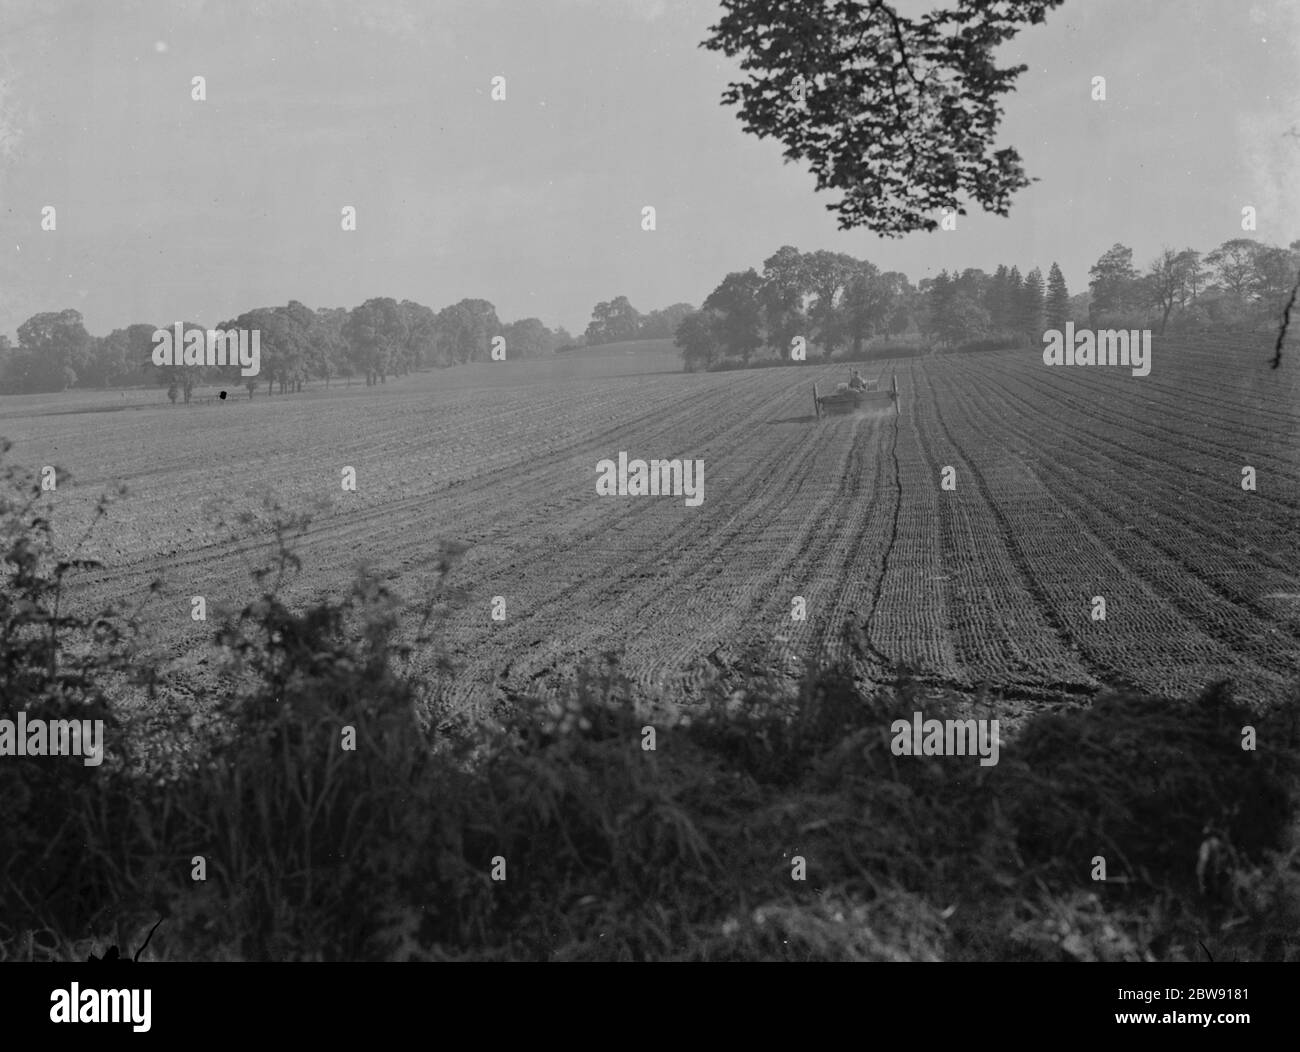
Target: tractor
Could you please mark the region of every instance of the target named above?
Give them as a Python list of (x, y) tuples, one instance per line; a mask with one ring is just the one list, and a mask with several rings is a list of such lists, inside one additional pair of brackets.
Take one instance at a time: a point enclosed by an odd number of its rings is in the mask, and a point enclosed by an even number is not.
[(821, 396), (814, 382), (813, 389), (816, 417), (820, 418), (824, 414), (837, 415), (851, 413), (861, 410), (883, 407), (892, 403), (898, 413), (898, 393), (897, 378), (893, 375), (890, 388), (883, 388), (879, 377), (868, 380), (858, 377), (856, 384), (852, 381), (838, 383), (834, 392)]

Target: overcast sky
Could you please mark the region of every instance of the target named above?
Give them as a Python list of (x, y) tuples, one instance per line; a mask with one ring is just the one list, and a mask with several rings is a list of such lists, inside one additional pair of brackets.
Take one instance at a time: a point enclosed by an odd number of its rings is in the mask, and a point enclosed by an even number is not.
[[(1295, 205), (1300, 171), (1300, 4), (1285, 0), (1069, 0), (998, 56), (1030, 65), (1007, 104), (1003, 141), (1018, 148), (1037, 183), (1015, 197), (1009, 219), (971, 212), (956, 230), (888, 240), (866, 232), (841, 233), (805, 169), (782, 161), (780, 144), (747, 136), (719, 96), (735, 68), (699, 45), (721, 8), (708, 0), (157, 0), (0, 0), (0, 332), (11, 334), (33, 312), (76, 307), (96, 335), (130, 323), (216, 322), (261, 305), (353, 306), (372, 296), (406, 297), (438, 309), (468, 295), (493, 301), (503, 321), (531, 315), (580, 333), (595, 302), (623, 294), (642, 312), (682, 300), (698, 304), (728, 271), (756, 267), (782, 244), (847, 252), (918, 279), (944, 268), (1062, 265), (1072, 292), (1083, 291), (1089, 266), (1116, 240), (1129, 245), (1143, 264), (1163, 246), (1209, 249), (1240, 232), (1240, 208), (1258, 208), (1260, 240), (1284, 245), (1300, 236)], [(1107, 77), (1108, 102), (1090, 101), (1092, 76)], [(57, 232), (40, 231), (41, 208), (57, 207)], [(658, 230), (640, 230), (640, 208), (657, 208)], [(358, 231), (339, 229), (344, 205), (357, 208)], [(190, 100), (194, 75), (207, 77), (207, 102)], [(507, 77), (507, 101), (489, 99), (494, 75)]]

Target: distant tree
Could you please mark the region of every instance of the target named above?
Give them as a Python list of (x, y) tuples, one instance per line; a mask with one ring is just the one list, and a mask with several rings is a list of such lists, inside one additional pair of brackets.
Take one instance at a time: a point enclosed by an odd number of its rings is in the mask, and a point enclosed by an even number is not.
[(1254, 256), (1254, 289), (1265, 311), (1270, 315), (1278, 313), (1295, 283), (1300, 265), (1300, 252), (1269, 245), (1259, 245)]
[(829, 359), (843, 338), (843, 326), (837, 315), (839, 304), (838, 298), (851, 276), (857, 271), (860, 262), (847, 254), (820, 250), (802, 256), (805, 289), (814, 297), (808, 308), (808, 315), (818, 343), (822, 346), (825, 358)]
[(1045, 328), (1063, 332), (1066, 325), (1071, 319), (1070, 294), (1062, 271), (1057, 263), (1053, 262), (1049, 271), (1044, 309)]
[(291, 390), (301, 391), (311, 365), (313, 340), (316, 334), (317, 319), (315, 313), (299, 301), (291, 299), (288, 304), (279, 310), (286, 322), (285, 332), (291, 344), (281, 359), (281, 377)]
[(1012, 334), (1020, 332), (1020, 324), (1022, 319), (1021, 306), (1023, 302), (1024, 288), (1024, 281), (1017, 266), (1013, 264), (1007, 272), (1005, 291), (1004, 320), (1003, 331)]
[(500, 334), (502, 326), (493, 304), (484, 299), (470, 298), (459, 302), (474, 320), (474, 354), (470, 360), (488, 360), (490, 352), (492, 338)]
[(81, 371), (88, 371), (91, 339), (83, 324), (82, 315), (73, 308), (61, 311), (38, 313), (18, 327), (18, 349), (11, 359), (10, 367), (13, 372), (12, 389), (34, 392), (49, 392), (62, 391), (75, 384)]
[(888, 236), (936, 228), (940, 209), (960, 208), (962, 194), (992, 213), (1007, 215), (1011, 194), (1029, 184), (1015, 148), (993, 149), (1002, 115), (1001, 100), (1027, 66), (997, 67), (993, 51), (1014, 37), (1022, 25), (1038, 23), (1063, 0), (1018, 0), (1014, 4), (967, 0), (911, 18), (898, 14), (897, 4), (883, 0), (838, 0), (834, 3), (792, 2), (788, 0), (723, 0), (724, 14), (701, 46), (739, 60), (748, 79), (729, 84), (722, 99), (737, 106), (745, 131), (783, 142), (786, 159), (808, 161), (819, 190), (841, 190), (844, 197), (827, 208), (837, 212), (842, 230), (861, 226)]
[(1044, 328), (1044, 285), (1040, 268), (1033, 268), (1026, 277), (1020, 292), (1018, 305), (1017, 328), (1030, 344), (1041, 341)]
[(1091, 306), (1092, 294), (1090, 288), (1070, 297), (1070, 318), (1078, 324), (1082, 322), (1087, 325), (1086, 319), (1091, 318)]
[(958, 275), (954, 275), (953, 280), (955, 293), (966, 295), (976, 303), (982, 305), (986, 299), (992, 278), (980, 268), (967, 268)]
[(1256, 268), (1256, 260), (1259, 244), (1248, 238), (1236, 238), (1226, 241), (1206, 256), (1205, 261), (1212, 268), (1220, 284), (1244, 302), (1250, 299), (1256, 292), (1258, 276)]
[(975, 301), (973, 297), (964, 292), (955, 292), (945, 300), (936, 319), (935, 330), (940, 339), (950, 348), (983, 335), (989, 331), (989, 313)]
[(906, 301), (901, 298), (891, 312), (888, 319), (886, 332), (891, 336), (899, 336), (905, 334), (914, 322), (913, 314)]
[(348, 344), (343, 332), (350, 313), (346, 308), (320, 308), (316, 309), (312, 332), (311, 347), (309, 353), (310, 367), (315, 376), (325, 380), (328, 389), (332, 376), (344, 374), (344, 370), (351, 370), (347, 362)]
[(533, 316), (504, 325), (501, 334), (506, 342), (506, 352), (509, 359), (538, 357), (548, 352), (548, 343), (549, 331), (541, 320)]
[(952, 278), (945, 268), (933, 279), (923, 279), (919, 284), (922, 301), (922, 306), (918, 320), (924, 335), (938, 337), (945, 325), (945, 314), (955, 294)]
[(571, 346), (575, 345), (576, 338), (570, 334), (564, 326), (560, 325), (553, 331), (551, 339), (552, 344), (551, 351), (554, 353), (559, 351), (566, 346)]
[(501, 325), (493, 305), (486, 300), (467, 298), (440, 310), (436, 317), (439, 343), (451, 364), (465, 364), (469, 362), (488, 360), (492, 338), (500, 333)]
[[(184, 404), (189, 404), (195, 387), (206, 378), (208, 371), (206, 364), (206, 330), (197, 322), (187, 321), (182, 324), (181, 347), (173, 347), (173, 364), (159, 367), (153, 364), (152, 355), (155, 344), (152, 338), (154, 330), (150, 330), (150, 353), (148, 375), (152, 375), (157, 385), (168, 387), (168, 396), (172, 397), (171, 391), (174, 386), (183, 398)], [(196, 331), (203, 336), (204, 360), (187, 364), (181, 356), (184, 352), (184, 343), (191, 342), (189, 334)], [(174, 332), (174, 326), (166, 326), (170, 331)]]
[(594, 306), (591, 319), (584, 333), (585, 341), (588, 346), (598, 346), (611, 342), (608, 333), (608, 322), (611, 306), (609, 301), (601, 301)]
[(637, 338), (642, 339), (672, 339), (679, 323), (696, 309), (691, 304), (682, 302), (657, 310), (652, 311), (642, 317)]
[(398, 351), (402, 374), (437, 364), (438, 343), (437, 336), (437, 316), (430, 307), (408, 300), (403, 300), (399, 305), (406, 331), (406, 336)]
[(1182, 254), (1166, 247), (1148, 266), (1145, 285), (1150, 303), (1161, 312), (1160, 333), (1164, 333), (1171, 313), (1180, 300), (1187, 282)]
[(906, 332), (912, 324), (911, 301), (915, 291), (905, 273), (894, 271), (882, 273), (880, 280), (886, 297), (885, 318), (878, 330), (890, 335), (900, 335)]
[(807, 288), (807, 273), (803, 257), (796, 247), (785, 245), (763, 262), (763, 282), (759, 297), (767, 343), (782, 353), (789, 349), (795, 336), (806, 333), (808, 320), (804, 312), (804, 301)]
[(950, 347), (984, 334), (989, 330), (990, 320), (988, 312), (976, 301), (970, 280), (963, 284), (959, 275), (956, 279), (945, 270), (932, 279), (924, 279), (920, 284), (924, 301), (922, 316), (923, 332)]
[(610, 306), (606, 331), (609, 342), (622, 342), (632, 340), (637, 337), (641, 322), (641, 315), (630, 303), (626, 296), (619, 296), (610, 302)]
[(82, 370), (78, 375), (77, 382), (83, 388), (93, 387), (102, 389), (107, 386), (104, 349), (105, 337), (95, 336), (91, 334), (89, 338), (85, 359), (86, 363)]
[(730, 273), (704, 302), (703, 309), (718, 312), (715, 331), (726, 354), (740, 357), (746, 365), (754, 352), (763, 344), (759, 296), (762, 286), (762, 278), (751, 268), (747, 271)]
[(868, 262), (861, 262), (846, 283), (840, 305), (841, 330), (846, 340), (851, 342), (852, 352), (856, 355), (860, 353), (864, 341), (884, 328), (894, 297), (890, 283), (883, 280), (878, 268)]
[(983, 305), (989, 314), (991, 327), (998, 331), (1007, 331), (1012, 327), (1009, 284), (1009, 270), (1005, 264), (999, 264), (986, 287)]
[(1116, 242), (1090, 269), (1090, 288), (1092, 295), (1090, 306), (1090, 318), (1095, 323), (1106, 313), (1122, 312), (1133, 306), (1138, 292), (1136, 272), (1132, 265), (1132, 249)]
[(386, 382), (387, 375), (393, 371), (393, 364), (407, 338), (406, 323), (398, 303), (390, 297), (371, 298), (352, 310), (343, 330), (354, 366), (365, 376), (367, 387)]
[(642, 322), (640, 313), (631, 305), (626, 296), (619, 296), (611, 301), (598, 303), (593, 310), (592, 318), (585, 333), (588, 347), (630, 340), (637, 338)]
[[(292, 312), (286, 307), (262, 307), (246, 311), (233, 320), (222, 321), (215, 327), (220, 330), (241, 329), (258, 333), (260, 356), (258, 380), (265, 379), (270, 395), (278, 381), (282, 395), (292, 387), (301, 373), (306, 355), (306, 336), (302, 330), (304, 315), (295, 308)], [(230, 383), (242, 382), (242, 374), (238, 366), (231, 365), (224, 371)]]
[(1184, 307), (1195, 300), (1204, 286), (1208, 275), (1202, 263), (1202, 253), (1187, 247), (1178, 253), (1176, 259), (1177, 268), (1182, 280), (1178, 292), (1179, 306)]
[(1234, 332), (1250, 327), (1253, 319), (1249, 305), (1229, 290), (1216, 284), (1207, 288), (1197, 300), (1196, 305), (1198, 316), (1203, 317), (1207, 328)]
[(150, 324), (138, 323), (111, 331), (101, 342), (99, 348), (100, 364), (105, 384), (111, 386), (142, 382), (147, 378), (152, 367), (153, 334), (158, 327)]
[(687, 316), (680, 322), (674, 335), (674, 344), (681, 348), (686, 371), (690, 372), (709, 369), (716, 363), (720, 349), (717, 333), (722, 319), (721, 313), (710, 309), (703, 309)]

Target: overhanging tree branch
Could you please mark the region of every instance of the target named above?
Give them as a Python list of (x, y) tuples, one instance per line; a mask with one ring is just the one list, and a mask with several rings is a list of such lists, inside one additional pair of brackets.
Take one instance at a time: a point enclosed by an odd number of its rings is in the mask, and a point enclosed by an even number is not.
[[(994, 214), (1007, 215), (1012, 193), (1030, 184), (1014, 148), (994, 148), (1002, 113), (1000, 102), (1026, 66), (998, 68), (991, 53), (1028, 23), (1037, 23), (1064, 0), (962, 0), (916, 19), (905, 18), (886, 0), (722, 0), (724, 14), (701, 46), (737, 58), (748, 79), (729, 83), (722, 100), (737, 107), (746, 132), (782, 141), (787, 159), (807, 162), (819, 190), (841, 190), (842, 198), (827, 208), (838, 213), (841, 230), (863, 226), (887, 237), (937, 228), (939, 210), (953, 208), (964, 195)], [(794, 90), (803, 80), (816, 86), (808, 95)]]

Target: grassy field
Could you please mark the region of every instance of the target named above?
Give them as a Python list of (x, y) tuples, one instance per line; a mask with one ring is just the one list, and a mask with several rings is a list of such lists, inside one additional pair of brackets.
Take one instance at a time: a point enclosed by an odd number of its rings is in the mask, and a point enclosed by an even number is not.
[[(190, 619), (191, 597), (239, 605), (253, 592), (245, 569), (267, 543), (264, 531), (233, 521), (238, 508), (258, 508), (266, 493), (287, 508), (317, 507), (316, 521), (299, 545), (304, 571), (287, 594), (306, 603), (341, 589), (356, 561), (367, 559), (409, 601), (428, 597), (443, 539), (469, 545), (455, 578), (471, 596), (449, 625), (459, 671), (446, 690), (450, 704), (467, 709), (557, 689), (580, 657), (622, 651), (625, 672), (647, 693), (690, 698), (705, 681), (764, 669), (792, 677), (808, 657), (852, 658), (862, 679), (875, 682), (894, 661), (914, 662), (924, 683), (968, 694), (985, 685), (1007, 698), (1084, 696), (1103, 683), (1128, 682), (1148, 691), (1181, 695), (1228, 676), (1247, 701), (1277, 696), (1295, 676), (1300, 636), (1300, 577), (1294, 557), (1300, 515), (1300, 418), (1293, 381), (1267, 370), (1267, 348), (1157, 339), (1151, 376), (1135, 379), (1124, 369), (1046, 369), (1034, 350), (881, 362), (867, 371), (898, 375), (901, 412), (814, 420), (810, 386), (843, 378), (844, 366), (685, 375), (668, 341), (591, 348), (540, 361), (480, 364), (393, 380), (377, 388), (317, 385), (301, 393), (172, 407), (162, 391), (82, 392), (0, 400), (0, 432), (14, 441), (17, 462), (66, 470), (53, 497), (62, 544), (78, 542), (96, 496), (118, 480), (131, 491), (81, 548), (105, 565), (73, 579), (73, 604), (142, 599), (155, 576), (167, 584), (150, 609), (165, 642), (179, 660), (205, 627)], [(704, 502), (596, 495), (596, 461), (628, 457), (704, 459)], [(864, 628), (865, 647), (844, 650), (844, 623)], [(1257, 491), (1241, 489), (1244, 465), (1257, 469)], [(356, 493), (341, 489), (343, 468), (356, 468)], [(943, 468), (955, 468), (955, 490), (940, 488)], [(804, 597), (807, 617), (792, 619), (793, 598)], [(1106, 620), (1093, 619), (1095, 596), (1106, 599)], [(505, 600), (504, 621), (490, 617), (496, 596)]]

